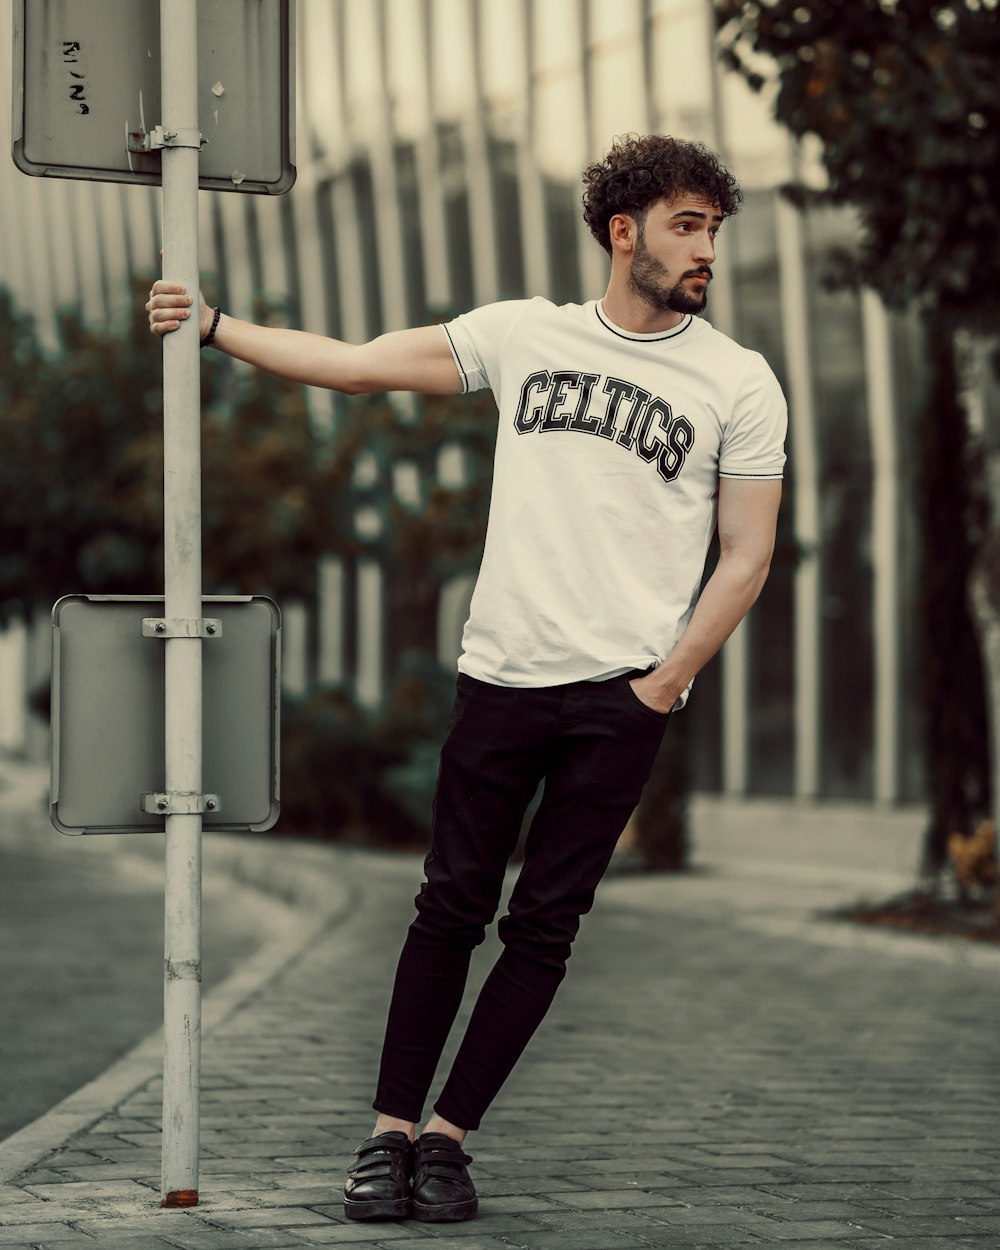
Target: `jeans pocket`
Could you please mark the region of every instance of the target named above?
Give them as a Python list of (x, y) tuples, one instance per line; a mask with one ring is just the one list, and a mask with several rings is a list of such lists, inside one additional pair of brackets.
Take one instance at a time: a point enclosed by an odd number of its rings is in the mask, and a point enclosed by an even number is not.
[(642, 701), (631, 686), (631, 681), (635, 679), (633, 674), (626, 674), (620, 681), (621, 686), (630, 705), (650, 719), (662, 725), (669, 719), (672, 711), (661, 712), (649, 706)]
[(459, 673), (456, 685), (456, 694), (450, 718), (442, 739), (446, 741), (464, 716), (472, 691), (471, 683), (473, 679), (467, 677), (463, 674)]

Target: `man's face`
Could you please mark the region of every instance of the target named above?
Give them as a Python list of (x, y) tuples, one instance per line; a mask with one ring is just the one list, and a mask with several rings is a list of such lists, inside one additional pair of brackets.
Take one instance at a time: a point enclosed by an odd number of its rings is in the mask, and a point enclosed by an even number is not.
[(635, 293), (655, 310), (697, 314), (705, 309), (712, 264), (715, 259), (715, 238), (723, 218), (718, 206), (698, 196), (683, 194), (670, 201), (658, 201), (648, 209), (645, 218), (637, 221), (637, 233), (628, 283)]

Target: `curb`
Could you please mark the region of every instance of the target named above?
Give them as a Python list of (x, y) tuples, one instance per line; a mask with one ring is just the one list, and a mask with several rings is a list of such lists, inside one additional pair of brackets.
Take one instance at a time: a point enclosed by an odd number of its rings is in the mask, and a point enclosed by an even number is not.
[[(207, 1037), (307, 951), (322, 936), (350, 915), (361, 898), (348, 870), (348, 858), (332, 845), (250, 835), (209, 833), (204, 842), (205, 878), (225, 878), (229, 886), (272, 901), (278, 914), (272, 925), (279, 936), (267, 942), (202, 998), (202, 1037)], [(105, 1071), (0, 1143), (0, 1186), (4, 1186), (114, 1109), (137, 1089), (162, 1075), (162, 1028), (147, 1036)], [(124, 870), (163, 877), (161, 838), (133, 836), (131, 842), (108, 841)], [(26, 812), (32, 824), (43, 825), (43, 797), (48, 778), (39, 771), (38, 775), (22, 774), (14, 786), (5, 786), (3, 808)], [(8, 770), (0, 767), (0, 782), (8, 782)]]
[[(52, 1152), (92, 1126), (141, 1087), (162, 1074), (163, 1029), (156, 1030), (97, 1077), (0, 1144), (0, 1187), (7, 1184)], [(293, 919), (279, 941), (258, 951), (204, 997), (202, 1005), (202, 1037), (207, 1038), (247, 1002), (300, 957), (322, 935), (350, 914), (356, 895), (344, 891), (338, 909), (327, 915), (312, 915), (299, 920)]]

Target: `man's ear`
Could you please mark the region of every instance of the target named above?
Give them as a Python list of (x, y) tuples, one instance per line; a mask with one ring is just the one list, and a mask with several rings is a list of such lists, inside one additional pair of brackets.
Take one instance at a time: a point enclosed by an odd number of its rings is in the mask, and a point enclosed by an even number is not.
[(634, 249), (638, 231), (637, 224), (631, 216), (623, 213), (613, 215), (609, 221), (609, 232), (613, 250), (629, 253)]

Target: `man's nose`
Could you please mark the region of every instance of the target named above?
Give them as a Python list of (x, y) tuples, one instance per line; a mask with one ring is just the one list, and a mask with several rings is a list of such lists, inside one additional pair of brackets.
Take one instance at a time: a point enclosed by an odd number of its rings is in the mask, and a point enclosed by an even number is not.
[(698, 235), (695, 259), (701, 263), (710, 264), (714, 263), (715, 257), (715, 252), (714, 241), (710, 235)]

